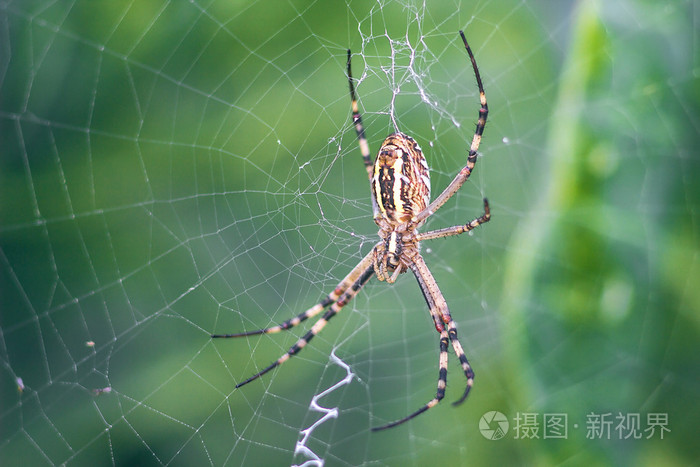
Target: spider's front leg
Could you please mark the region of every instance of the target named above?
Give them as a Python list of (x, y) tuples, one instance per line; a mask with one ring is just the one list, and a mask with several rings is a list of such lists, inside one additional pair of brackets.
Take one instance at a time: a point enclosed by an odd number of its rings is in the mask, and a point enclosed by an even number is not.
[(440, 337), (439, 373), (439, 375), (436, 396), (418, 410), (403, 418), (378, 427), (373, 427), (371, 431), (379, 431), (397, 426), (410, 420), (438, 404), (443, 398), (444, 398), (447, 378), (448, 353), (447, 351), (449, 339), (448, 331), (442, 330)]
[(235, 386), (237, 388), (257, 379), (268, 372), (285, 362), (302, 350), (326, 325), (359, 291), (371, 277), (374, 273), (373, 267), (370, 266), (363, 270), (359, 277), (338, 299), (301, 339), (298, 340), (288, 351), (267, 367)]
[(280, 365), (299, 352), (317, 334), (324, 328), (328, 321), (340, 311), (359, 291), (374, 273), (374, 250), (362, 259), (358, 264), (339, 284), (333, 292), (320, 302), (299, 315), (276, 326), (237, 334), (213, 334), (211, 338), (231, 338), (274, 333), (285, 330), (297, 325), (303, 321), (318, 314), (326, 308), (331, 306), (326, 312), (301, 339), (296, 342), (287, 352), (270, 365), (234, 387), (238, 388), (256, 379)]
[(410, 267), (418, 282), (427, 304), (436, 329), (440, 334), (440, 348), (439, 375), (436, 396), (416, 411), (401, 419), (372, 429), (373, 431), (377, 431), (393, 427), (406, 422), (435, 406), (444, 398), (446, 385), (448, 353), (447, 352), (448, 342), (452, 343), (453, 348), (462, 366), (467, 382), (465, 391), (461, 398), (453, 404), (458, 405), (466, 399), (473, 384), (474, 374), (457, 336), (456, 326), (450, 315), (446, 302), (439, 289), (436, 282), (419, 253), (415, 251), (409, 253), (411, 261)]
[(310, 318), (313, 318), (330, 305), (337, 301), (340, 296), (358, 279), (364, 270), (372, 261), (372, 252), (364, 257), (352, 271), (338, 284), (334, 290), (318, 303), (297, 316), (285, 321), (278, 325), (246, 332), (231, 334), (212, 334), (210, 338), (232, 338), (243, 337), (262, 334), (271, 334), (286, 330), (291, 328)]
[(474, 382), (475, 375), (458, 338), (456, 325), (452, 318), (446, 301), (440, 290), (436, 281), (419, 253), (415, 258), (414, 262), (413, 271), (417, 278), (427, 302), (437, 330), (441, 332), (447, 327), (448, 335), (453, 348), (462, 368), (467, 381), (466, 387), (462, 396), (452, 404), (457, 405), (462, 403), (467, 397)]

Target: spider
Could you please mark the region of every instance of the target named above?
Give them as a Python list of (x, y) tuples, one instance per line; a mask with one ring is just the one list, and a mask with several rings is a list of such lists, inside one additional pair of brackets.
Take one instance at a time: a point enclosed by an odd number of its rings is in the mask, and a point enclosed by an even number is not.
[(334, 290), (318, 303), (302, 313), (276, 326), (235, 334), (212, 335), (211, 338), (227, 338), (276, 333), (293, 327), (325, 310), (325, 314), (284, 354), (269, 366), (235, 386), (238, 388), (260, 377), (288, 360), (302, 350), (359, 291), (374, 274), (381, 281), (394, 282), (399, 275), (410, 270), (416, 278), (426, 302), (435, 327), (439, 335), (439, 373), (436, 396), (419, 409), (403, 418), (371, 429), (377, 431), (403, 424), (438, 404), (445, 395), (449, 346), (450, 342), (466, 376), (466, 388), (461, 398), (453, 403), (458, 406), (466, 399), (473, 384), (474, 374), (458, 338), (456, 325), (451, 316), (445, 299), (419, 251), (419, 242), (465, 233), (490, 220), (490, 211), (487, 199), (483, 199), (484, 214), (466, 224), (420, 233), (417, 229), (457, 192), (470, 176), (477, 160), (477, 152), (488, 116), (488, 106), (476, 61), (463, 32), (459, 31), (473, 68), (479, 90), (480, 102), (479, 117), (468, 153), (467, 163), (438, 197), (430, 204), (430, 185), (429, 168), (419, 145), (408, 135), (398, 132), (389, 135), (382, 144), (373, 164), (370, 158), (370, 150), (365, 136), (354, 87), (351, 69), (351, 51), (347, 50), (347, 74), (352, 105), (352, 115), (360, 149), (370, 181), (374, 221), (379, 227), (380, 241), (338, 285)]

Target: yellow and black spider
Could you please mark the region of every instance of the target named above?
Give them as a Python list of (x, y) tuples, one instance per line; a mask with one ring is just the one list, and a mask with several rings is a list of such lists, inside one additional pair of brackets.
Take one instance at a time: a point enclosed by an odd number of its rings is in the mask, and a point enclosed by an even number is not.
[(431, 204), (429, 168), (419, 145), (410, 137), (400, 132), (389, 135), (382, 144), (374, 164), (370, 159), (370, 153), (357, 103), (351, 70), (351, 51), (347, 51), (347, 72), (352, 103), (353, 119), (363, 159), (370, 180), (374, 220), (379, 227), (380, 241), (339, 284), (333, 291), (317, 304), (295, 317), (273, 327), (236, 334), (212, 335), (211, 338), (226, 338), (275, 333), (293, 327), (329, 308), (306, 334), (275, 362), (236, 386), (240, 387), (254, 380), (283, 363), (303, 349), (358, 292), (375, 273), (380, 281), (394, 282), (400, 274), (410, 269), (416, 278), (426, 301), (436, 329), (440, 335), (439, 376), (436, 396), (419, 409), (406, 417), (378, 427), (373, 427), (374, 432), (404, 423), (438, 404), (445, 394), (448, 357), (447, 349), (450, 342), (459, 360), (467, 380), (465, 392), (453, 405), (461, 404), (466, 398), (473, 384), (474, 374), (457, 336), (457, 329), (438, 285), (419, 252), (419, 242), (468, 232), (491, 219), (488, 201), (484, 199), (484, 214), (466, 224), (420, 233), (418, 228), (461, 188), (469, 177), (477, 160), (477, 152), (488, 116), (488, 107), (478, 68), (473, 54), (462, 31), (459, 31), (472, 65), (480, 95), (479, 117), (469, 151), (466, 164), (442, 193)]

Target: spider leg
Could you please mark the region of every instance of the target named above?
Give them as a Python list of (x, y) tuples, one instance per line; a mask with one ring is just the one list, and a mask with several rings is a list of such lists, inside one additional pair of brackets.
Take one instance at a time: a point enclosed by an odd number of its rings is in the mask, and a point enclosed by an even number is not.
[(334, 290), (318, 303), (312, 307), (295, 317), (285, 321), (279, 325), (257, 330), (233, 334), (213, 334), (210, 338), (232, 338), (249, 336), (263, 334), (271, 334), (286, 330), (298, 325), (302, 322), (317, 315), (330, 305), (337, 301), (340, 296), (357, 280), (366, 268), (368, 264), (372, 264), (372, 256), (373, 252), (369, 252), (360, 262), (338, 285)]
[(448, 344), (451, 341), (456, 354), (461, 362), (467, 378), (467, 389), (464, 396), (457, 403), (461, 403), (465, 398), (473, 384), (474, 375), (463, 350), (457, 338), (456, 327), (449, 314), (446, 303), (433, 277), (419, 253), (410, 256), (412, 261), (410, 267), (418, 282), (437, 330), (440, 334), (439, 376), (436, 396), (416, 411), (403, 418), (382, 426), (372, 428), (372, 431), (378, 431), (396, 426), (410, 420), (438, 404), (444, 398), (446, 385), (448, 356), (447, 350)]
[[(475, 375), (458, 338), (456, 326), (451, 316), (446, 302), (432, 274), (419, 253), (414, 258), (414, 264), (412, 268), (417, 278), (420, 277), (419, 282), (423, 291), (424, 296), (430, 296), (437, 310), (431, 313), (436, 324), (436, 329), (441, 332), (445, 329), (442, 323), (446, 324), (448, 333), (453, 349), (461, 364), (467, 383), (465, 390), (461, 398), (452, 404), (459, 405), (466, 399), (474, 382)], [(440, 326), (437, 325), (440, 320)]]
[(436, 396), (418, 410), (403, 418), (384, 425), (372, 428), (372, 431), (378, 431), (390, 428), (401, 424), (408, 421), (426, 411), (440, 402), (444, 398), (446, 385), (448, 356), (447, 350), (449, 338), (447, 331), (443, 330), (440, 336), (439, 374)]
[(306, 320), (315, 316), (328, 306), (336, 301), (339, 296), (339, 290), (341, 294), (347, 287), (343, 288), (342, 282), (333, 292), (329, 294), (321, 301), (317, 304), (295, 317), (285, 321), (278, 325), (267, 328), (239, 333), (231, 334), (213, 334), (210, 338), (232, 338), (249, 336), (263, 334), (271, 334), (286, 330), (297, 325)]
[(452, 403), (454, 406), (461, 405), (467, 397), (473, 384), (474, 378), (474, 373), (462, 347), (458, 339), (457, 334), (456, 326), (453, 320), (449, 316), (448, 328), (448, 332), (451, 343), (463, 369), (465, 376), (467, 379), (467, 384), (464, 392), (460, 399)]
[(418, 224), (434, 213), (448, 200), (455, 194), (468, 179), (476, 163), (478, 154), (477, 153), (488, 116), (488, 107), (482, 82), (478, 68), (473, 54), (462, 31), (459, 31), (470, 59), (476, 79), (480, 96), (480, 104), (479, 115), (475, 131), (468, 153), (467, 163), (455, 177), (445, 190), (427, 207), (412, 219), (412, 223)]
[(423, 233), (416, 234), (415, 241), (430, 240), (450, 236), (461, 234), (472, 230), (490, 220), (490, 210), (488, 202), (486, 198), (483, 199), (484, 205), (484, 213), (479, 217), (463, 225), (454, 226)]
[(373, 164), (370, 155), (370, 149), (365, 134), (355, 92), (351, 68), (351, 52), (349, 48), (347, 51), (347, 73), (352, 104), (353, 120), (355, 127), (361, 152), (366, 170), (367, 170), (369, 179), (371, 180), (373, 173)]
[(404, 272), (404, 266), (400, 263), (395, 269), (392, 275), (388, 278), (387, 277), (387, 282), (391, 284), (395, 282), (400, 274)]
[[(337, 314), (359, 291), (372, 276), (374, 273), (374, 266), (371, 264), (364, 268), (351, 286), (347, 288), (325, 313), (302, 338), (297, 341), (288, 351), (269, 366), (235, 386), (238, 388), (260, 377), (283, 363), (303, 349), (311, 340), (315, 336), (325, 327), (329, 320)], [(371, 253), (360, 264), (364, 264), (368, 258), (371, 263)]]
[[(352, 104), (353, 120), (364, 165), (367, 172), (370, 184), (374, 174), (374, 165), (371, 159), (369, 145), (365, 135), (354, 86), (351, 67), (351, 52), (349, 48), (347, 51), (347, 74)], [(373, 190), (370, 189), (373, 214), (375, 220), (380, 216), (379, 207), (375, 198)]]

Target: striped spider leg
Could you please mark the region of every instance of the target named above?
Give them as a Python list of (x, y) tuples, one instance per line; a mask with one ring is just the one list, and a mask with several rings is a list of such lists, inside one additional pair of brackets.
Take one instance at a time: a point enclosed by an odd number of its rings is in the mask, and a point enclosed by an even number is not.
[(215, 334), (210, 336), (214, 338), (232, 338), (249, 336), (261, 334), (273, 334), (293, 327), (310, 318), (314, 317), (330, 306), (327, 312), (314, 324), (312, 328), (283, 355), (267, 367), (242, 382), (238, 383), (235, 387), (238, 388), (260, 377), (283, 363), (296, 354), (308, 344), (314, 336), (322, 330), (331, 318), (335, 316), (361, 289), (374, 273), (372, 262), (372, 252), (370, 252), (338, 285), (333, 291), (317, 304), (295, 317), (284, 322), (279, 325), (252, 331), (234, 334)]
[(419, 145), (409, 136), (400, 132), (393, 133), (384, 140), (373, 164), (363, 126), (352, 77), (350, 49), (347, 56), (347, 75), (352, 106), (352, 116), (362, 157), (369, 178), (374, 219), (379, 228), (380, 241), (337, 286), (333, 291), (317, 304), (295, 317), (275, 326), (263, 329), (235, 334), (215, 334), (212, 338), (227, 338), (276, 333), (293, 327), (327, 310), (311, 329), (284, 354), (270, 365), (236, 386), (240, 387), (256, 379), (280, 365), (303, 349), (360, 290), (374, 274), (381, 281), (394, 282), (399, 275), (410, 270), (415, 277), (423, 294), (436, 330), (439, 334), (439, 374), (436, 396), (416, 411), (403, 418), (372, 429), (378, 431), (402, 424), (433, 407), (445, 397), (449, 345), (451, 345), (462, 367), (467, 383), (462, 397), (453, 404), (458, 405), (466, 399), (473, 384), (474, 374), (457, 335), (456, 325), (451, 316), (445, 299), (419, 251), (419, 242), (465, 233), (490, 220), (489, 202), (484, 198), (484, 214), (466, 224), (419, 233), (418, 228), (454, 195), (469, 178), (477, 160), (477, 153), (488, 115), (488, 107), (479, 71), (473, 54), (462, 31), (459, 32), (470, 59), (479, 90), (480, 102), (479, 117), (467, 157), (467, 163), (438, 197), (430, 203), (430, 177), (429, 168)]

